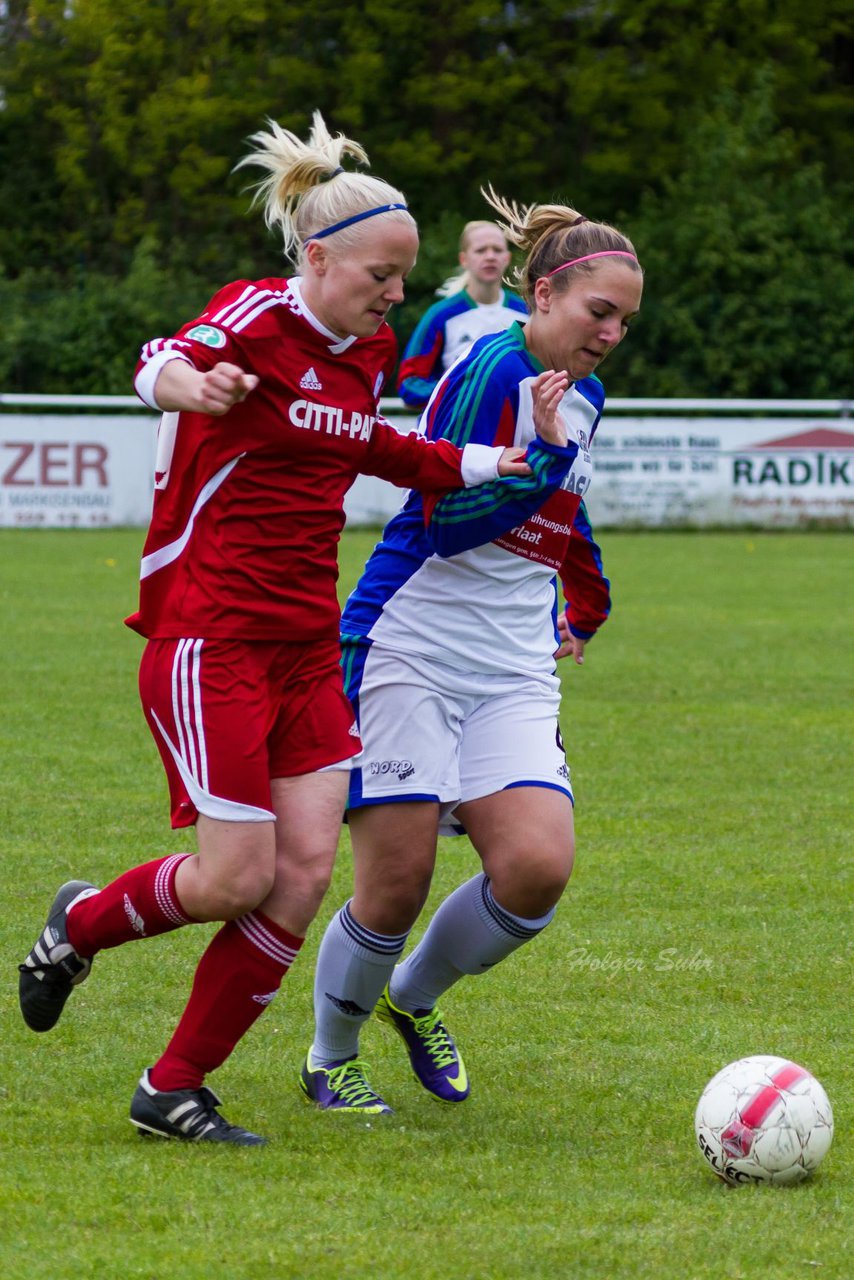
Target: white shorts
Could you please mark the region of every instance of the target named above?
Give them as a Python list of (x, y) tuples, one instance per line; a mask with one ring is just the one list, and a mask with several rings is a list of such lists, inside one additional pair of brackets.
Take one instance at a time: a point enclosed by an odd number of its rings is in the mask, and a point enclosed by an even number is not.
[(516, 786), (540, 786), (557, 789), (573, 800), (570, 777), (559, 727), (560, 683), (554, 676), (540, 678), (466, 673), (437, 662), (373, 646), (360, 649), (365, 663), (349, 661), (345, 644), (346, 688), (357, 713), (363, 749), (352, 769), (349, 808), (381, 803), (426, 800), (441, 804), (441, 834), (459, 834), (463, 829), (450, 818), (458, 804)]

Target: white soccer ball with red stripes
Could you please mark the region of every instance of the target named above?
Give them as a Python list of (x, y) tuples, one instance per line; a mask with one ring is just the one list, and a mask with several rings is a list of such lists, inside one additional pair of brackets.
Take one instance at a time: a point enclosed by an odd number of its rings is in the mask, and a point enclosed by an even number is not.
[(695, 1131), (700, 1150), (718, 1176), (730, 1184), (757, 1182), (782, 1185), (800, 1182), (818, 1167), (829, 1148), (833, 1134), (833, 1117), (830, 1102), (821, 1084), (804, 1068), (782, 1057), (756, 1055), (740, 1059), (724, 1067), (709, 1082), (701, 1096), (695, 1113)]

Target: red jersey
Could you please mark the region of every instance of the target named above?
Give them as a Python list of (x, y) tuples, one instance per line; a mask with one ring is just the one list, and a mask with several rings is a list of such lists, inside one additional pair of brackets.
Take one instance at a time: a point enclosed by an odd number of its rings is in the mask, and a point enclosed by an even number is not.
[(233, 283), (220, 290), (199, 318), (185, 325), (172, 339), (156, 339), (144, 346), (134, 379), (138, 395), (155, 409), (154, 385), (165, 362), (178, 356), (204, 372), (224, 360), (260, 377), (258, 387), (221, 417), (191, 412), (165, 413), (159, 426), (153, 511), (142, 559), (140, 607), (127, 624), (149, 638), (193, 637), (299, 641), (338, 636), (337, 545), (344, 522), (343, 497), (359, 473), (379, 476), (400, 486), (435, 491), (461, 487), (461, 451), (447, 441), (427, 442), (415, 433), (404, 437), (379, 416), (378, 399), (396, 363), (396, 341), (387, 323), (372, 338), (338, 337), (323, 327), (304, 305), (297, 278)]

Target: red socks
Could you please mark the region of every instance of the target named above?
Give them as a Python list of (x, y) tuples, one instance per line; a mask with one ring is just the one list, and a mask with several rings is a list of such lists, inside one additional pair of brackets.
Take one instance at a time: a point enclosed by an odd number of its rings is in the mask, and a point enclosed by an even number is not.
[(213, 938), (198, 965), (189, 1002), (166, 1051), (150, 1072), (150, 1080), (157, 1090), (200, 1089), (206, 1074), (221, 1065), (277, 993), (282, 980), (304, 941), (289, 933), (256, 909), (236, 920), (226, 923)]
[(138, 866), (123, 874), (98, 892), (78, 903), (68, 915), (66, 925), (70, 943), (81, 957), (91, 958), (99, 951), (136, 939), (165, 933), (192, 922), (181, 907), (174, 889), (175, 876), (179, 865), (189, 854), (176, 854)]
[[(217, 932), (199, 962), (189, 1002), (165, 1053), (150, 1072), (151, 1083), (160, 1091), (200, 1088), (206, 1074), (220, 1065), (273, 998), (304, 940), (296, 937), (256, 910), (226, 924)], [(182, 860), (191, 854), (179, 854), (138, 866), (76, 905), (66, 918), (69, 941), (80, 956), (90, 958), (100, 951), (136, 939), (165, 933), (192, 922), (182, 908), (175, 892), (175, 875)]]

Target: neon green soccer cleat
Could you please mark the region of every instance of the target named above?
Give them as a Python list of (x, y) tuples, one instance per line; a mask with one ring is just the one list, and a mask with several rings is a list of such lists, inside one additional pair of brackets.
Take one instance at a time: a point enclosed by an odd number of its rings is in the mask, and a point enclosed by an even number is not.
[(369, 1114), (392, 1114), (392, 1109), (369, 1085), (365, 1075), (366, 1063), (358, 1058), (352, 1058), (340, 1062), (314, 1066), (308, 1053), (300, 1074), (300, 1086), (307, 1100), (314, 1103), (322, 1109)]
[(376, 1006), (375, 1013), (380, 1021), (395, 1028), (406, 1044), (414, 1074), (421, 1084), (434, 1098), (447, 1103), (458, 1103), (468, 1097), (470, 1091), (466, 1068), (452, 1038), (443, 1023), (438, 1009), (420, 1011), (413, 1015), (397, 1008), (392, 1002), (387, 985)]

